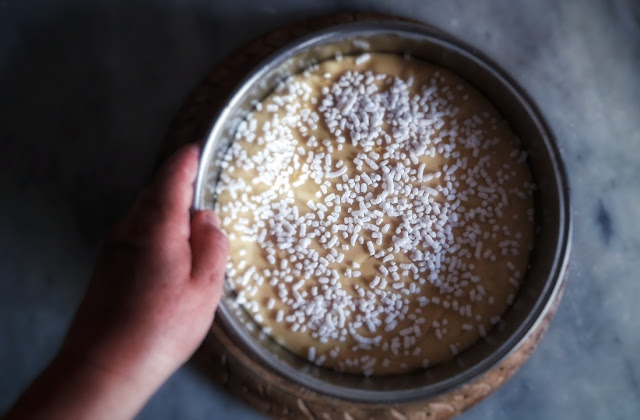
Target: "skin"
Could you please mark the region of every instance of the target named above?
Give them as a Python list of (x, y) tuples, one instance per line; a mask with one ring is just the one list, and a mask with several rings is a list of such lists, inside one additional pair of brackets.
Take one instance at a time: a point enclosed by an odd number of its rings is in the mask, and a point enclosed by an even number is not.
[(4, 419), (132, 419), (158, 388), (195, 352), (210, 328), (221, 294), (229, 245), (227, 239), (220, 230), (217, 216), (211, 211), (190, 212), (193, 195), (193, 182), (197, 172), (199, 147), (192, 145), (180, 150), (165, 163), (150, 186), (140, 195), (129, 212), (108, 234), (102, 246), (88, 290), (77, 312), (61, 349), (53, 361), (18, 400)]

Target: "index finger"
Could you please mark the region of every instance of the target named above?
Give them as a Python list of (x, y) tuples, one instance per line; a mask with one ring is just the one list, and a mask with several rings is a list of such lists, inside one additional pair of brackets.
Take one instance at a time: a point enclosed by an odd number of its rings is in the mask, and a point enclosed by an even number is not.
[(193, 198), (193, 183), (195, 179), (198, 167), (199, 145), (192, 144), (181, 148), (162, 165), (151, 184), (137, 199), (128, 218), (128, 228), (132, 233), (147, 234), (165, 233), (174, 236), (181, 237), (188, 240), (190, 232), (190, 210)]

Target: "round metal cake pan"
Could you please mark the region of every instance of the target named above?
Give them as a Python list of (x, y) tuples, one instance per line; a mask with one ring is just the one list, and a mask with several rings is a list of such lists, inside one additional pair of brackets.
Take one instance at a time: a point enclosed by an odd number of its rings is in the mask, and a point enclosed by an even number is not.
[(237, 125), (255, 105), (289, 77), (317, 63), (333, 58), (338, 54), (347, 55), (368, 52), (384, 52), (410, 55), (449, 70), (465, 79), (486, 96), (502, 114), (519, 137), (528, 154), (528, 161), (537, 189), (535, 194), (536, 228), (535, 244), (525, 278), (513, 304), (504, 315), (502, 321), (490, 331), (488, 335), (450, 361), (427, 369), (404, 374), (368, 377), (342, 373), (316, 366), (291, 353), (266, 336), (234, 300), (234, 294), (227, 284), (217, 315), (224, 329), (245, 352), (275, 372), (298, 384), (325, 395), (352, 401), (376, 403), (396, 403), (424, 399), (452, 390), (486, 373), (515, 351), (538, 326), (561, 289), (564, 282), (570, 247), (571, 225), (567, 177), (552, 133), (538, 108), (514, 80), (480, 52), (445, 33), (424, 25), (394, 21), (377, 21), (336, 25), (303, 38), (274, 54), (259, 65), (241, 82), (222, 108), (213, 124), (203, 150), (196, 186), (194, 209), (214, 208), (215, 198), (205, 184), (215, 181), (220, 170), (219, 164), (233, 138)]

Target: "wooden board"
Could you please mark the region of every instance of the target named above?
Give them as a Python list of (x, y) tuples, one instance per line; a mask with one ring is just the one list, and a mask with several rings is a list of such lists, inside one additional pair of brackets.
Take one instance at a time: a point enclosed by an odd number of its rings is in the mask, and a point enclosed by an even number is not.
[[(530, 337), (510, 356), (498, 366), (478, 379), (455, 390), (427, 400), (395, 405), (354, 403), (326, 396), (300, 386), (279, 375), (242, 351), (229, 335), (215, 321), (209, 335), (195, 356), (195, 363), (211, 378), (221, 384), (232, 394), (245, 401), (257, 410), (274, 418), (303, 419), (341, 419), (348, 420), (371, 419), (421, 420), (447, 419), (453, 417), (485, 398), (507, 381), (528, 358), (546, 330), (556, 310), (562, 295), (562, 289), (548, 313)], [(219, 108), (239, 81), (259, 62), (270, 54), (299, 37), (330, 25), (355, 21), (398, 18), (385, 15), (362, 13), (345, 13), (315, 18), (282, 28), (254, 40), (217, 65), (193, 91), (171, 124), (165, 142), (164, 151), (168, 153), (185, 143), (204, 140)], [(211, 418), (219, 418), (219, 413), (211, 413)]]

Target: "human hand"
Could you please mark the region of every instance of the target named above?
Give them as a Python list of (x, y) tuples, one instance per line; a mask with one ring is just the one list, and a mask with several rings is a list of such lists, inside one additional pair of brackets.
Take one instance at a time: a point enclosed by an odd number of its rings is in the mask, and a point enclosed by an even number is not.
[(218, 219), (212, 211), (196, 211), (190, 221), (190, 208), (193, 198), (193, 183), (197, 169), (198, 146), (188, 146), (179, 151), (161, 168), (154, 181), (140, 196), (129, 213), (109, 234), (99, 255), (91, 283), (84, 300), (78, 311), (62, 350), (96, 365), (131, 378), (144, 378), (159, 385), (190, 357), (202, 341), (211, 325), (221, 294), (225, 265), (228, 254), (228, 241), (219, 228)]
[(187, 146), (170, 158), (159, 171), (153, 182), (139, 197), (130, 211), (108, 235), (101, 248), (90, 284), (58, 356), (17, 403), (8, 418), (132, 418), (159, 386), (192, 355), (204, 338), (211, 325), (221, 294), (229, 244), (219, 227), (218, 219), (212, 211), (197, 211), (190, 215), (199, 150), (198, 146)]

